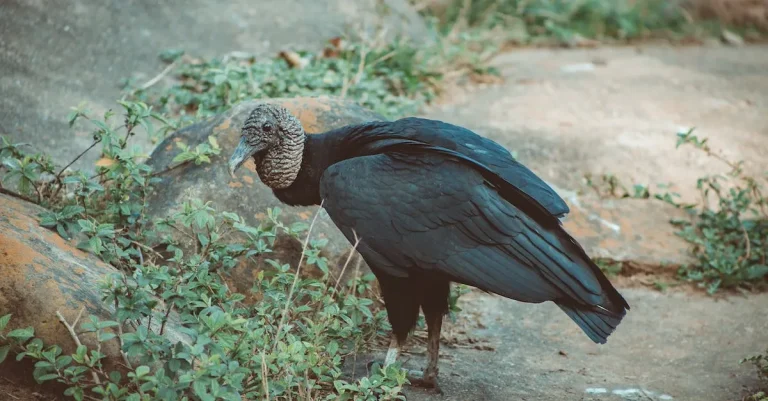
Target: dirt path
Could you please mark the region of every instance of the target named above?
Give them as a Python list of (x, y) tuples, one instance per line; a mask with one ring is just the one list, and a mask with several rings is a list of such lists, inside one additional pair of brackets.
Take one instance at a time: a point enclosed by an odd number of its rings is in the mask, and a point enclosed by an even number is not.
[[(675, 132), (681, 127), (694, 126), (730, 158), (746, 160), (748, 171), (765, 171), (764, 155), (768, 152), (768, 47), (650, 48), (639, 50), (629, 48), (577, 51), (527, 50), (501, 55), (495, 62), (507, 82), (500, 85), (453, 94), (443, 105), (433, 107), (425, 116), (466, 125), (516, 151), (520, 159), (557, 187), (574, 191), (582, 188), (582, 173), (613, 173), (627, 183), (672, 183), (687, 201), (696, 198), (695, 180), (704, 174), (724, 171), (722, 166), (690, 150), (675, 150)], [(472, 294), (461, 300), (462, 313), (443, 343), (460, 340), (461, 348), (445, 347), (440, 372), (445, 393), (441, 398), (418, 390), (409, 390), (409, 400), (740, 400), (746, 389), (757, 385), (753, 367), (739, 365), (739, 359), (768, 347), (768, 294), (713, 298), (702, 294), (664, 293), (642, 288), (620, 288), (633, 308), (606, 346), (593, 345), (554, 305), (526, 305), (482, 294)], [(416, 354), (408, 364), (412, 369), (423, 365), (423, 354)]]

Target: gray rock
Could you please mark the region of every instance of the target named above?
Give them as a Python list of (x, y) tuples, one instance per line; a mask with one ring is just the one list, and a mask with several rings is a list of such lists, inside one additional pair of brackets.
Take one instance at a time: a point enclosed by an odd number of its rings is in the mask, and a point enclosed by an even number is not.
[(741, 46), (745, 43), (743, 38), (738, 34), (734, 32), (729, 30), (723, 29), (721, 35), (722, 39), (726, 44), (734, 46)]
[[(326, 41), (348, 29), (374, 29), (381, 21), (391, 35), (402, 33), (419, 42), (428, 36), (424, 23), (406, 0), (277, 0), (214, 2), (199, 0), (174, 0), (161, 2), (146, 0), (121, 1), (77, 0), (60, 3), (53, 7), (41, 0), (3, 0), (0, 16), (0, 94), (0, 134), (8, 135), (16, 141), (31, 142), (39, 149), (51, 152), (58, 163), (66, 163), (91, 144), (91, 135), (85, 127), (70, 129), (65, 122), (69, 109), (82, 101), (88, 102), (96, 116), (111, 108), (120, 108), (114, 101), (120, 97), (119, 80), (130, 77), (147, 81), (162, 71), (163, 67), (158, 59), (159, 52), (171, 48), (183, 48), (190, 54), (208, 57), (221, 56), (231, 51), (243, 51), (262, 56), (293, 48), (320, 50)], [(74, 167), (91, 168), (98, 152), (92, 152)], [(143, 145), (150, 151), (148, 140)]]

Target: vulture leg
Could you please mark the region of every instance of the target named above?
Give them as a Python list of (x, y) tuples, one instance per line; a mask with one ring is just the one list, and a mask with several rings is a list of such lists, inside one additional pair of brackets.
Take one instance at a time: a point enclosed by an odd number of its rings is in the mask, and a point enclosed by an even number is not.
[(384, 368), (392, 364), (396, 361), (399, 356), (400, 352), (400, 345), (396, 337), (394, 335), (391, 340), (390, 345), (385, 359)]
[(421, 306), (424, 313), (428, 331), (427, 348), (427, 366), (423, 372), (409, 372), (409, 380), (413, 384), (429, 388), (434, 388), (437, 392), (441, 392), (437, 383), (440, 339), (443, 317), (448, 311), (448, 298), (450, 290), (450, 283), (446, 280), (433, 278), (428, 281), (423, 282), (425, 291), (423, 297)]
[(427, 349), (427, 365), (425, 371), (408, 371), (408, 378), (411, 383), (418, 386), (435, 389), (438, 393), (442, 393), (437, 382), (437, 378), (439, 371), (438, 365), (439, 357), (439, 348), (443, 314), (436, 314), (430, 315), (426, 313), (428, 330)]
[(427, 366), (424, 372), (424, 379), (425, 383), (430, 383), (433, 387), (437, 387), (438, 365), (440, 340), (443, 316), (441, 313), (440, 315), (434, 316), (428, 323), (428, 344), (427, 342), (428, 359)]
[[(390, 344), (383, 366), (385, 367), (395, 362), (400, 354), (401, 348), (405, 343), (409, 333), (415, 325), (418, 318), (420, 297), (418, 296), (419, 292), (412, 287), (412, 282), (407, 278), (393, 277), (382, 273), (378, 273), (377, 278), (388, 314), (388, 318), (392, 328), (392, 338)], [(370, 361), (367, 366), (370, 370), (376, 361)], [(376, 273), (375, 267), (371, 269)]]

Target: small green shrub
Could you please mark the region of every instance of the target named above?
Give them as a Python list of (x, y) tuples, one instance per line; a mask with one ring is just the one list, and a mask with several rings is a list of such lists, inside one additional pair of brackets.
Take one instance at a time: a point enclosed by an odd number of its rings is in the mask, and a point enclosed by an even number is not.
[(470, 26), (515, 26), (520, 32), (520, 39), (527, 41), (542, 37), (555, 39), (560, 42), (569, 43), (579, 36), (596, 39), (618, 39), (622, 40), (642, 38), (663, 33), (681, 32), (689, 25), (684, 12), (680, 7), (664, 0), (629, 1), (625, 0), (610, 1), (602, 0), (505, 0), (501, 1), (479, 0), (468, 2), (461, 0), (454, 0), (450, 5), (437, 11), (437, 15), (446, 30), (458, 23), (464, 23)]
[[(577, 45), (586, 39), (604, 41), (622, 41), (642, 39), (661, 38), (677, 40), (682, 39), (719, 36), (729, 19), (718, 20), (716, 16), (694, 19), (691, 15), (698, 14), (688, 8), (684, 2), (661, 0), (452, 0), (447, 2), (438, 2), (423, 8), (422, 14), (437, 19), (443, 32), (467, 28), (492, 28), (498, 26), (514, 31), (514, 40), (519, 43), (553, 43)], [(751, 36), (760, 36), (759, 30), (751, 26), (728, 27), (734, 31), (743, 31)]]
[[(585, 182), (599, 197), (657, 199), (687, 211), (692, 218), (671, 221), (680, 230), (676, 234), (691, 244), (691, 251), (698, 263), (680, 267), (678, 274), (681, 279), (698, 283), (711, 294), (722, 288), (748, 288), (763, 287), (768, 276), (768, 252), (764, 245), (768, 239), (768, 200), (763, 193), (765, 179), (753, 177), (744, 173), (743, 162), (732, 162), (710, 148), (707, 139), (697, 137), (692, 129), (677, 134), (677, 146), (692, 146), (724, 164), (731, 170), (726, 173), (702, 177), (697, 180), (696, 187), (701, 192), (701, 202), (686, 204), (678, 201), (679, 194), (672, 192), (651, 192), (647, 185), (635, 184), (630, 191), (614, 174), (603, 174), (599, 180), (594, 179), (591, 174), (585, 174)], [(600, 260), (599, 265), (609, 274), (616, 273), (610, 264)]]
[(372, 43), (354, 42), (338, 39), (331, 42), (325, 52), (318, 54), (304, 51), (296, 52), (284, 52), (275, 58), (257, 59), (253, 56), (239, 54), (227, 56), (221, 59), (199, 60), (187, 58), (178, 52), (161, 58), (173, 62), (169, 67), (175, 82), (167, 88), (126, 83), (129, 99), (144, 101), (163, 113), (179, 117), (182, 124), (190, 123), (219, 113), (244, 100), (266, 98), (329, 95), (347, 98), (390, 118), (414, 114), (423, 103), (432, 100), (440, 90), (441, 80), (467, 74), (490, 72), (484, 65), (498, 49), (492, 37), (467, 33), (450, 39), (443, 37), (434, 46), (418, 47), (403, 39), (388, 41), (378, 40)]
[[(728, 173), (703, 177), (697, 180), (697, 189), (701, 192), (702, 202), (699, 209), (692, 205), (681, 205), (697, 217), (691, 221), (679, 221), (673, 222), (682, 229), (677, 234), (693, 245), (692, 252), (699, 262), (695, 265), (682, 267), (680, 273), (685, 279), (705, 284), (708, 292), (712, 293), (723, 287), (763, 285), (768, 274), (767, 251), (764, 245), (768, 239), (768, 215), (766, 211), (766, 198), (762, 191), (764, 185), (763, 180), (745, 174), (743, 170), (743, 162), (731, 162), (709, 147), (707, 139), (698, 138), (691, 130), (678, 134), (677, 146), (686, 145), (692, 146), (704, 152), (709, 156), (726, 164), (731, 169)], [(712, 197), (718, 204), (714, 207), (709, 204)]]
[[(740, 364), (747, 362), (752, 363), (756, 369), (757, 374), (765, 386), (768, 387), (768, 349), (764, 354), (759, 354), (748, 357), (741, 360)], [(743, 399), (746, 401), (764, 401), (768, 400), (768, 394), (764, 391), (759, 391)]]

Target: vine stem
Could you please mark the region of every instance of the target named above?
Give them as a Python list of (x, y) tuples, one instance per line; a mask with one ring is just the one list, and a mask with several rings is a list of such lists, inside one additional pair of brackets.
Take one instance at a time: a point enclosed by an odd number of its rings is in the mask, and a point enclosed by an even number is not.
[(62, 168), (56, 176), (55, 181), (57, 185), (57, 189), (51, 198), (55, 198), (59, 193), (62, 187), (61, 176), (67, 168), (68, 168), (78, 161), (84, 155), (102, 141), (100, 139), (94, 141), (88, 148), (83, 151), (77, 156), (68, 164)]

